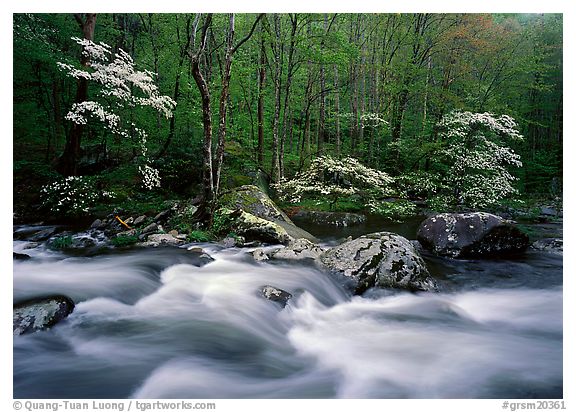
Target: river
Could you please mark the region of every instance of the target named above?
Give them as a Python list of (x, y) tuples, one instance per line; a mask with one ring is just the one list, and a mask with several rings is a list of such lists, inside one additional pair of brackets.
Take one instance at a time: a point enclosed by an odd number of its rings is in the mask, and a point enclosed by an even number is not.
[[(14, 251), (29, 254), (33, 259), (14, 262), (14, 302), (39, 295), (66, 294), (78, 303), (71, 316), (50, 330), (14, 337), (14, 398), (464, 398), (561, 398), (563, 390), (562, 372), (562, 256), (533, 250), (516, 259), (466, 260), (443, 259), (423, 254), (429, 268), (441, 287), (440, 293), (374, 292), (365, 297), (351, 297), (332, 278), (308, 264), (254, 262), (246, 248), (225, 249), (215, 244), (200, 244), (216, 261), (198, 268), (186, 248), (135, 249), (87, 256), (72, 256), (21, 240), (14, 240)], [(294, 294), (285, 309), (257, 295), (258, 287), (270, 284)], [(413, 228), (380, 224), (370, 228), (396, 231), (413, 238)], [(344, 231), (335, 236), (317, 232), (327, 246), (348, 233)]]

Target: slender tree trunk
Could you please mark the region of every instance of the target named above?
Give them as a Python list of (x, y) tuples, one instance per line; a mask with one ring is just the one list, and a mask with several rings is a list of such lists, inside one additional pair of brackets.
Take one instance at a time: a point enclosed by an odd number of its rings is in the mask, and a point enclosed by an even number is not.
[[(203, 197), (205, 207), (204, 209), (210, 213), (212, 204), (215, 196), (214, 189), (212, 155), (212, 123), (211, 98), (208, 84), (200, 69), (200, 62), (205, 50), (208, 31), (212, 18), (212, 14), (208, 14), (205, 20), (202, 32), (199, 48), (191, 58), (191, 63), (192, 75), (200, 93), (202, 105), (202, 119), (204, 132), (203, 151)], [(198, 16), (194, 25), (194, 38), (197, 28)]]
[[(178, 67), (174, 84), (173, 100), (177, 103), (180, 96), (180, 86), (181, 76), (185, 58), (189, 54), (191, 36), (190, 35), (190, 30), (191, 18), (189, 15), (186, 25), (186, 34), (187, 40), (185, 46), (180, 49), (180, 56), (178, 64)], [(176, 113), (174, 112), (170, 119), (168, 136), (162, 148), (156, 156), (157, 159), (165, 155), (175, 135)], [(177, 38), (180, 39), (180, 32), (177, 27)]]
[(229, 87), (231, 75), (232, 53), (234, 34), (234, 15), (232, 12), (229, 17), (229, 26), (227, 35), (224, 67), (224, 71), (222, 75), (222, 85), (219, 110), (219, 118), (220, 120), (218, 132), (218, 143), (216, 156), (215, 175), (215, 194), (218, 195), (220, 187), (220, 183), (221, 169), (223, 161), (226, 136), (226, 119), (229, 97)]
[[(284, 178), (284, 150), (288, 129), (288, 116), (291, 112), (289, 108), (289, 103), (293, 71), (293, 59), (297, 26), (298, 22), (298, 16), (295, 12), (294, 16), (290, 15), (291, 23), (290, 44), (289, 42), (287, 78), (285, 90), (283, 120), (282, 122), (283, 126), (283, 130), (280, 145), (279, 161), (280, 177)], [(292, 123), (290, 119), (290, 124)]]
[(280, 27), (280, 14), (274, 14), (274, 28), (276, 39), (275, 48), (273, 46), (275, 67), (274, 81), (275, 99), (275, 105), (273, 121), (272, 159), (271, 162), (271, 177), (273, 181), (278, 182), (280, 179), (279, 156), (279, 119), (281, 108), (281, 88), (282, 50), (282, 45)]
[[(81, 142), (84, 127), (80, 124), (73, 123), (71, 131), (68, 136), (64, 151), (61, 157), (58, 169), (65, 176), (74, 176), (78, 174), (78, 161), (80, 156)], [(96, 17), (96, 13), (87, 13), (83, 16), (80, 14), (75, 14), (74, 16), (83, 33), (83, 38), (92, 41), (94, 40), (94, 36)], [(75, 99), (75, 103), (80, 103), (87, 100), (88, 88), (88, 83), (87, 79), (80, 77), (77, 82), (77, 86)], [(89, 66), (89, 58), (83, 51), (80, 60), (81, 65), (85, 67)]]
[[(321, 157), (324, 153), (325, 129), (325, 123), (326, 93), (325, 68), (322, 60), (320, 63), (320, 95), (319, 114), (319, 118), (317, 144), (317, 155)], [(326, 36), (328, 29), (328, 16), (325, 12), (324, 17), (324, 36)], [(320, 45), (321, 49), (324, 49), (325, 40), (323, 38)]]
[(258, 92), (257, 118), (258, 126), (258, 164), (262, 169), (264, 162), (264, 129), (263, 131), (264, 123), (264, 90), (266, 74), (266, 70), (265, 66), (266, 62), (265, 45), (263, 26), (261, 26), (260, 53), (259, 75)]
[(339, 158), (341, 154), (341, 148), (340, 125), (340, 110), (339, 87), (338, 70), (338, 66), (334, 64), (334, 78), (335, 100), (335, 118), (336, 150), (336, 156)]

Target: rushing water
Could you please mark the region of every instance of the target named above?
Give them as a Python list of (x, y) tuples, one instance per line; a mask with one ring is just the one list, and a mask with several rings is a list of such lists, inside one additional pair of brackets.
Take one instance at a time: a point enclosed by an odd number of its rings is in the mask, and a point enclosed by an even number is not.
[[(534, 251), (517, 260), (457, 261), (426, 256), (427, 263), (442, 287), (442, 293), (375, 293), (369, 298), (351, 297), (328, 276), (308, 265), (254, 262), (245, 249), (222, 249), (214, 245), (202, 245), (215, 261), (203, 267), (195, 267), (188, 250), (173, 248), (137, 250), (85, 257), (69, 256), (40, 247), (28, 249), (27, 241), (14, 241), (14, 250), (34, 257), (26, 261), (14, 261), (14, 300), (55, 293), (68, 295), (78, 303), (74, 312), (52, 330), (14, 337), (14, 398), (383, 398), (562, 398), (562, 257)], [(257, 295), (258, 288), (269, 283), (295, 295), (285, 309)]]

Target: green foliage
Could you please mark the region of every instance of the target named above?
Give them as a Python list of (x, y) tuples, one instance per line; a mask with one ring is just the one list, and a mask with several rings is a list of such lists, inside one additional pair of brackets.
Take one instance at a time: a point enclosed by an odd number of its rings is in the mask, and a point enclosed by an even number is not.
[(193, 230), (188, 234), (187, 239), (190, 242), (206, 242), (210, 241), (214, 239), (212, 235), (208, 232), (203, 231), (199, 230)]
[(217, 210), (213, 217), (213, 221), (209, 231), (216, 236), (223, 236), (228, 234), (235, 220), (231, 215), (231, 211), (227, 209), (222, 208)]
[(62, 236), (58, 236), (51, 240), (50, 245), (53, 249), (58, 249), (62, 250), (71, 247), (73, 241), (72, 236), (68, 235), (64, 235)]
[(409, 201), (405, 200), (396, 200), (394, 201), (373, 201), (369, 202), (368, 207), (371, 213), (379, 215), (389, 220), (397, 222), (401, 222), (408, 218), (417, 215), (417, 210), (416, 205)]
[(115, 237), (111, 239), (111, 244), (115, 246), (116, 247), (125, 247), (133, 245), (138, 242), (138, 236), (136, 235), (121, 235)]

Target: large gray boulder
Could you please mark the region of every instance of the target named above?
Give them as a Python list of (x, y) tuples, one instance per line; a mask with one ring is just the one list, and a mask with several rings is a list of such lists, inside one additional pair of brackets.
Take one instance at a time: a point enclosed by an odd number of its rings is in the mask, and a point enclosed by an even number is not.
[(449, 213), (440, 214), (430, 217), (421, 223), (416, 236), (423, 247), (438, 255), (456, 258), (465, 257), (483, 257), (523, 252), (529, 245), (529, 238), (510, 221), (495, 215), (483, 212), (453, 214)]
[(248, 240), (256, 240), (271, 243), (287, 244), (291, 241), (302, 238), (317, 242), (316, 238), (306, 231), (296, 226), (290, 219), (261, 189), (253, 185), (245, 185), (225, 193), (219, 198), (220, 213), (230, 215), (231, 211), (235, 212), (235, 217), (238, 221), (230, 229), (243, 236)]
[(21, 335), (47, 329), (53, 326), (68, 316), (74, 309), (74, 303), (70, 298), (60, 295), (52, 296), (34, 299), (19, 303), (13, 306), (13, 335)]
[(275, 259), (288, 260), (301, 260), (318, 259), (323, 254), (324, 250), (315, 244), (306, 239), (301, 238), (291, 242), (285, 247), (272, 252), (271, 256)]
[(325, 252), (320, 258), (321, 264), (326, 268), (350, 290), (355, 294), (361, 294), (371, 287), (385, 288), (398, 288), (413, 291), (434, 291), (438, 289), (436, 283), (429, 273), (424, 262), (410, 241), (399, 235), (388, 232), (379, 232), (362, 236), (356, 239), (348, 241)]

